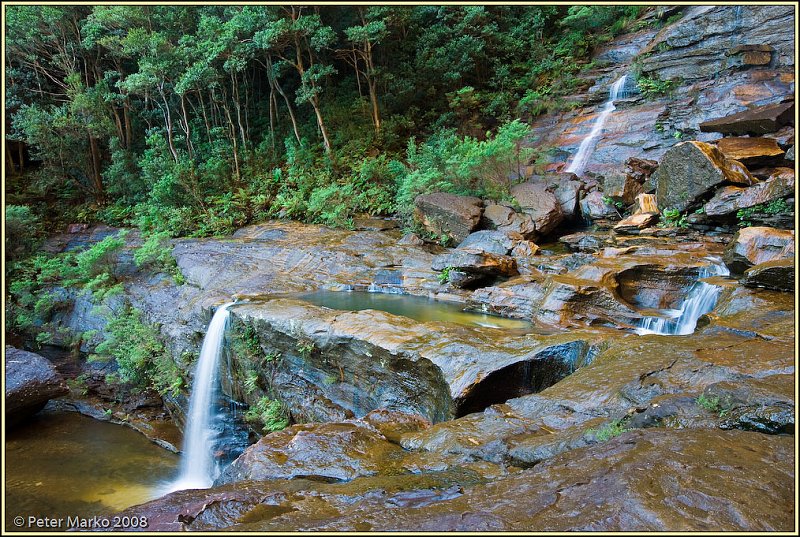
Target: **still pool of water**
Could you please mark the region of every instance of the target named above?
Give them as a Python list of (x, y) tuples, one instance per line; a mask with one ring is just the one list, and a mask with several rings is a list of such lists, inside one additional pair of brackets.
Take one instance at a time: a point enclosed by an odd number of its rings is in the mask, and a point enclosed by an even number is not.
[(130, 506), (142, 503), (163, 495), (165, 488), (177, 472), (179, 457), (150, 442), (142, 435), (126, 427), (96, 420), (71, 412), (42, 412), (27, 423), (7, 432), (5, 448), (6, 494), (6, 531), (29, 531), (37, 528), (15, 526), (12, 521), (19, 515), (26, 519), (30, 516), (56, 518), (80, 516), (110, 515)]
[(365, 292), (320, 291), (298, 296), (303, 300), (316, 305), (344, 311), (356, 311), (370, 309), (378, 310), (424, 322), (444, 321), (466, 325), (510, 329), (533, 330), (534, 325), (527, 321), (474, 312), (463, 311), (463, 305), (409, 295)]

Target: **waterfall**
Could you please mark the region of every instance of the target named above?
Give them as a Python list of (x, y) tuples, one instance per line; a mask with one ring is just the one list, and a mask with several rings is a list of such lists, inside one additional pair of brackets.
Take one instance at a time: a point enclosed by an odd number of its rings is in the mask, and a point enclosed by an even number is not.
[(185, 428), (181, 464), (181, 472), (176, 482), (171, 485), (171, 491), (187, 489), (210, 488), (219, 471), (213, 456), (215, 430), (217, 418), (214, 405), (219, 389), (219, 362), (223, 347), (223, 340), (229, 315), (228, 308), (233, 303), (228, 303), (218, 308), (214, 314), (207, 330), (196, 367)]
[(714, 276), (728, 276), (729, 272), (725, 265), (715, 258), (712, 265), (702, 268), (698, 276), (698, 281), (691, 287), (687, 296), (678, 309), (668, 311), (672, 314), (672, 318), (654, 317), (643, 317), (635, 331), (639, 334), (688, 335), (694, 331), (699, 317), (712, 310), (715, 305), (720, 291), (719, 287), (699, 280)]
[(595, 121), (590, 132), (582, 141), (572, 161), (566, 170), (580, 176), (583, 171), (596, 142), (609, 116), (615, 109), (614, 101), (620, 97), (620, 92), (624, 87), (628, 75), (624, 75), (611, 86), (609, 97)]

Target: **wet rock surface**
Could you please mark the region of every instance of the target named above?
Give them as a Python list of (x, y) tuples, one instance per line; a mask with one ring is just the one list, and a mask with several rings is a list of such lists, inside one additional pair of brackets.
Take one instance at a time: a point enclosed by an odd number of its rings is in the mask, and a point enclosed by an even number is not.
[(757, 135), (775, 132), (790, 122), (794, 114), (794, 102), (780, 103), (756, 107), (746, 111), (699, 124), (700, 130), (706, 132), (719, 132), (725, 134), (750, 134)]
[(5, 411), (6, 423), (12, 427), (22, 422), (43, 408), (49, 400), (66, 395), (69, 391), (62, 377), (47, 359), (37, 354), (7, 346), (5, 350), (5, 372), (6, 376), (5, 401)]
[(250, 447), (229, 466), (216, 481), (217, 485), (246, 480), (268, 480), (302, 478), (336, 481), (348, 481), (358, 477), (378, 474), (381, 464), (390, 464), (392, 458), (398, 459), (402, 452), (400, 448), (392, 444), (380, 433), (366, 422), (356, 421), (347, 421), (337, 423), (302, 425), (294, 425), (282, 431), (267, 435)]
[(724, 253), (723, 259), (732, 273), (740, 274), (754, 265), (770, 261), (794, 258), (794, 230), (782, 230), (765, 227), (749, 227), (740, 230), (733, 238)]
[(795, 274), (795, 265), (793, 259), (778, 259), (780, 260), (769, 261), (757, 264), (746, 270), (743, 276), (742, 283), (749, 287), (760, 287), (782, 291), (790, 292), (794, 292)]

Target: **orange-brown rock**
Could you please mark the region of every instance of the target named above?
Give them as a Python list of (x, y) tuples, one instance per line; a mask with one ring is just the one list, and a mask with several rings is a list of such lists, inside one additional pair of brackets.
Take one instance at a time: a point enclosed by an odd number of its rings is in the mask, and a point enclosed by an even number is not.
[(734, 273), (742, 273), (747, 269), (755, 265), (769, 261), (793, 258), (795, 250), (794, 245), (794, 230), (783, 230), (766, 227), (748, 227), (739, 230), (725, 250), (723, 258), (729, 269)]
[(758, 106), (746, 111), (713, 120), (700, 123), (699, 127), (702, 132), (717, 132), (725, 134), (745, 134), (758, 135), (775, 132), (792, 121), (794, 114), (794, 101), (789, 102)]
[(785, 153), (779, 146), (775, 139), (764, 137), (729, 137), (718, 140), (716, 145), (728, 158), (737, 160), (748, 166), (754, 166), (765, 165), (773, 161), (777, 157), (782, 157)]

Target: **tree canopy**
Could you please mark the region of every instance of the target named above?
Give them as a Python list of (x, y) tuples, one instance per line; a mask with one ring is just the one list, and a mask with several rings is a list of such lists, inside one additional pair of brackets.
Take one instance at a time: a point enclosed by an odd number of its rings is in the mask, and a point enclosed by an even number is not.
[[(591, 47), (634, 23), (642, 8), (631, 6), (267, 6), (238, 5), (174, 6), (14, 6), (7, 6), (6, 61), (6, 102), (10, 123), (6, 139), (24, 142), (37, 166), (7, 181), (9, 203), (32, 207), (44, 220), (93, 221), (140, 226), (145, 232), (168, 232), (171, 236), (221, 234), (258, 219), (277, 215), (346, 226), (354, 212), (402, 213), (412, 193), (431, 187), (503, 196), (498, 161), (511, 165), (528, 133), (523, 124), (510, 122), (556, 107), (580, 69), (587, 67)], [(22, 162), (7, 149), (9, 171), (19, 172)], [(420, 158), (441, 162), (420, 170)]]

